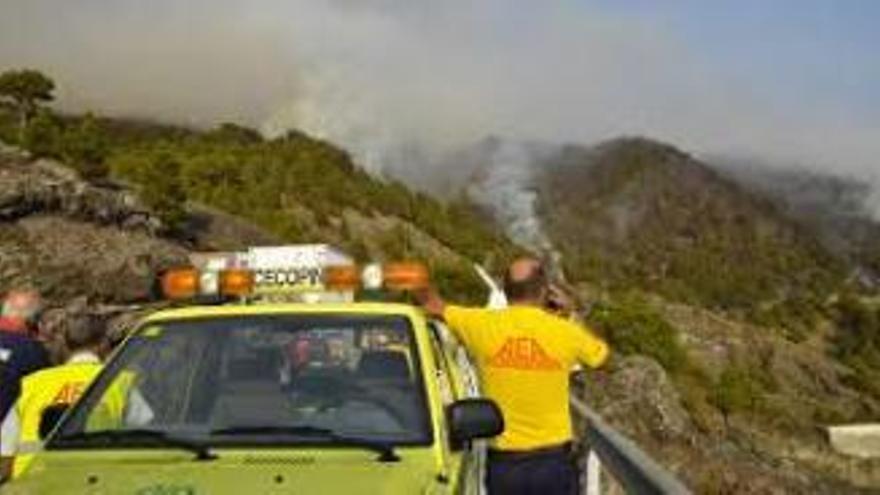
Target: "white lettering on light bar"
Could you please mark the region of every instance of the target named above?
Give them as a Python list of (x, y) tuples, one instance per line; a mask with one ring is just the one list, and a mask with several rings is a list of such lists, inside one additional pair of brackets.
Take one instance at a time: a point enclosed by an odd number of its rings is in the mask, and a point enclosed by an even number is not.
[(278, 300), (303, 300), (309, 297), (336, 300), (351, 300), (352, 294), (331, 293), (324, 290), (323, 271), (328, 266), (354, 265), (353, 259), (338, 249), (326, 244), (306, 244), (268, 247), (251, 247), (245, 252), (211, 252), (190, 254), (191, 263), (200, 271), (218, 272), (224, 269), (239, 268), (253, 271), (255, 279), (254, 295), (266, 299), (278, 298)]
[(287, 286), (319, 286), (322, 281), (322, 269), (319, 267), (309, 267), (305, 268), (283, 269), (270, 270), (266, 269), (255, 271), (255, 281), (256, 285), (264, 286), (268, 285)]
[(342, 252), (328, 245), (320, 244), (272, 247), (254, 247), (249, 249), (247, 255), (247, 265), (255, 274), (255, 284), (257, 293), (295, 292), (319, 290), (323, 288), (323, 269), (328, 266), (353, 265), (353, 260)]

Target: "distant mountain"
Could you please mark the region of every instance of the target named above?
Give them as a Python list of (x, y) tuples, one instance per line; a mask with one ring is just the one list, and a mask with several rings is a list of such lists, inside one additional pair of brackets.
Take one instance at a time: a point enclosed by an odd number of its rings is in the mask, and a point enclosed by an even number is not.
[(870, 288), (880, 287), (880, 223), (869, 206), (873, 192), (871, 185), (858, 180), (792, 168), (776, 167), (760, 163), (719, 158), (713, 161), (721, 171), (747, 188), (768, 198), (788, 217), (817, 235), (824, 247), (845, 261), (850, 267), (857, 281)]
[(843, 267), (800, 225), (787, 219), (774, 202), (741, 186), (691, 156), (671, 146), (641, 138), (612, 140), (591, 148), (568, 146), (542, 161), (534, 181), (538, 190), (539, 212), (549, 236), (562, 253), (565, 267), (576, 278), (590, 281), (610, 289), (636, 287), (674, 299), (743, 314), (753, 319), (792, 326), (799, 320), (807, 320), (844, 277)]

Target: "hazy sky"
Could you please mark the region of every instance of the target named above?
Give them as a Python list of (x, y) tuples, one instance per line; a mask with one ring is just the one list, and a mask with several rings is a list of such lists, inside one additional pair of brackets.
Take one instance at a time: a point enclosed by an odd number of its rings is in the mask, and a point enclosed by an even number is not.
[(880, 150), (880, 2), (871, 0), (602, 1), (465, 0), (0, 0), (0, 67), (36, 66), (59, 79), (63, 107), (159, 117), (200, 124), (239, 119), (274, 133), (293, 125), (345, 143), (374, 169), (393, 151), (408, 146), (430, 150), (447, 148), (491, 134), (534, 139), (590, 142), (622, 134), (643, 134), (671, 141), (693, 152), (750, 154), (868, 177), (874, 175)]

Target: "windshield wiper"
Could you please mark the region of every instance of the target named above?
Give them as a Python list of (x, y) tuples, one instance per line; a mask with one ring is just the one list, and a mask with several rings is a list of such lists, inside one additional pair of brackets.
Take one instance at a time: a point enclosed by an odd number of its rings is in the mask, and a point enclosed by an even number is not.
[(315, 437), (325, 439), (336, 445), (356, 447), (379, 453), (378, 462), (400, 462), (400, 457), (396, 454), (392, 443), (365, 438), (343, 435), (331, 429), (304, 425), (302, 426), (234, 426), (211, 430), (210, 435), (227, 435), (231, 436), (240, 435), (288, 435), (304, 437)]
[(163, 446), (175, 447), (192, 452), (196, 454), (195, 460), (204, 461), (217, 459), (216, 455), (211, 452), (208, 445), (189, 439), (171, 435), (164, 431), (147, 429), (122, 429), (120, 430), (102, 430), (82, 432), (57, 437), (52, 441), (52, 445), (64, 447), (66, 444), (79, 445), (110, 444), (119, 442), (144, 440), (148, 440)]

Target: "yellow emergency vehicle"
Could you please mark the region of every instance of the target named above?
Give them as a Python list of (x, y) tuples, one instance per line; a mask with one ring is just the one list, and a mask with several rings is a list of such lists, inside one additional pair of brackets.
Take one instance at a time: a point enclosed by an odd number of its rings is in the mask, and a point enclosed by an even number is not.
[[(475, 378), (462, 349), (453, 342), (441, 324), (428, 320), (420, 310), (410, 304), (358, 301), (353, 295), (363, 287), (397, 291), (417, 288), (428, 282), (425, 268), (408, 262), (362, 268), (349, 264), (318, 264), (321, 283), (298, 302), (260, 302), (258, 282), (276, 283), (286, 277), (257, 274), (243, 263), (227, 263), (210, 273), (193, 269), (172, 270), (163, 277), (163, 292), (179, 301), (196, 299), (206, 294), (235, 303), (204, 305), (187, 304), (150, 315), (136, 327), (79, 401), (66, 413), (22, 476), (3, 488), (3, 494), (57, 494), (96, 493), (151, 495), (173, 494), (310, 493), (476, 494), (482, 491), (485, 448), (481, 440), (503, 432), (503, 420), (495, 404), (479, 397)], [(125, 415), (115, 424), (95, 420), (108, 396), (118, 390), (122, 380), (140, 411), (136, 424)], [(312, 270), (301, 270), (315, 287)], [(266, 292), (278, 294), (278, 286)]]

